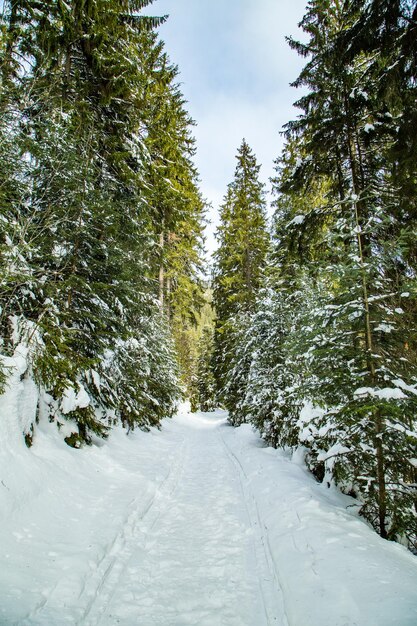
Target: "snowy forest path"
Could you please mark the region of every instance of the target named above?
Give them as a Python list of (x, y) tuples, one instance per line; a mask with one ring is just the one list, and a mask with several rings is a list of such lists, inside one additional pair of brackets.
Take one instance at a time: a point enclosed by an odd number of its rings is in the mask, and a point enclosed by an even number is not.
[(185, 418), (182, 426), (184, 439), (183, 450), (179, 455), (181, 468), (175, 468), (175, 488), (162, 488), (146, 515), (141, 518), (134, 534), (127, 550), (121, 551), (121, 559), (115, 564), (111, 563), (110, 576), (105, 565), (99, 568), (103, 575), (103, 584), (92, 584), (97, 592), (79, 624), (91, 626), (117, 624), (136, 624), (137, 619), (146, 626), (202, 625), (267, 626), (287, 626), (287, 622), (275, 576), (268, 563), (258, 520), (253, 517), (242, 482), (241, 474), (221, 436), (221, 429), (227, 427), (224, 417), (196, 416)]
[(0, 554), (4, 555), (5, 567), (0, 568), (0, 626), (251, 626), (413, 626), (417, 625), (416, 558), (400, 545), (384, 541), (355, 514), (353, 499), (316, 482), (305, 467), (302, 455), (268, 448), (248, 424), (235, 429), (228, 425), (226, 412), (190, 414), (185, 406), (173, 420), (168, 419), (150, 432), (115, 430), (107, 442), (96, 441), (94, 446), (75, 451), (64, 444), (54, 424), (48, 422), (38, 434), (36, 445), (7, 458), (2, 500), (8, 507), (0, 537)]
[[(222, 436), (220, 431), (221, 441), (232, 464), (233, 464), (238, 476), (241, 490), (250, 522), (254, 533), (254, 540), (257, 560), (259, 580), (268, 624), (283, 624), (283, 626), (289, 626), (288, 617), (285, 610), (285, 604), (278, 572), (270, 549), (269, 538), (263, 523), (261, 517), (254, 493), (251, 492), (249, 486), (250, 481), (239, 459), (230, 448)], [(280, 620), (275, 616), (281, 615)]]
[(184, 439), (166, 477), (161, 485), (144, 505), (142, 494), (133, 500), (119, 532), (98, 563), (96, 568), (92, 575), (87, 579), (80, 598), (80, 604), (83, 605), (83, 599), (87, 598), (86, 608), (79, 624), (92, 626), (99, 624), (116, 590), (120, 580), (133, 553), (138, 551), (139, 547), (144, 543), (143, 539), (148, 531), (155, 525), (158, 519), (173, 498), (178, 484), (182, 477), (188, 442)]

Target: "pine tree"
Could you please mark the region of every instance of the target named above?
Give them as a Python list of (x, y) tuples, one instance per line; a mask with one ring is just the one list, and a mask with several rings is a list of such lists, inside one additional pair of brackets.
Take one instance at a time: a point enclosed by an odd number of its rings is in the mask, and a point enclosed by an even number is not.
[(258, 430), (267, 443), (275, 447), (296, 447), (298, 443), (298, 420), (301, 401), (296, 393), (297, 383), (296, 365), (291, 353), (291, 349), (296, 331), (300, 304), (300, 293), (291, 289), (281, 280), (273, 287), (269, 287), (261, 291), (256, 310), (247, 329), (243, 342), (250, 354), (250, 359), (245, 394), (241, 397), (238, 409), (244, 421), (252, 423)]
[(184, 345), (183, 361), (188, 365), (184, 370), (185, 383), (192, 412), (203, 410), (202, 403), (212, 411), (216, 406), (216, 393), (214, 375), (214, 315), (212, 290), (207, 282), (204, 294), (204, 303), (199, 312), (197, 323), (189, 331), (185, 330), (183, 336), (188, 338), (189, 342)]
[[(413, 141), (405, 140), (404, 128), (412, 126), (415, 113), (408, 108), (415, 95), (415, 40), (409, 36), (415, 29), (413, 3), (339, 2), (311, 0), (301, 25), (308, 37), (307, 43), (289, 42), (308, 61), (294, 85), (306, 88), (308, 92), (296, 103), (303, 113), (287, 126), (286, 145), (277, 166), (273, 246), (267, 270), (267, 290), (257, 294), (257, 303), (243, 315), (238, 306), (230, 315), (227, 328), (233, 350), (225, 391), (233, 423), (251, 421), (270, 444), (285, 447), (306, 446), (308, 466), (319, 480), (333, 481), (360, 500), (361, 512), (384, 537), (402, 539), (416, 546), (415, 442), (416, 368), (415, 269), (415, 157)], [(224, 206), (224, 215), (231, 221), (233, 205), (231, 194)]]
[(315, 232), (316, 254), (313, 289), (315, 296), (296, 337), (294, 352), (305, 355), (304, 364), (300, 364), (304, 396), (324, 409), (311, 425), (310, 441), (315, 441), (315, 463), (327, 459), (327, 467), (340, 484), (349, 485), (363, 498), (362, 512), (379, 530), (381, 536), (395, 536), (401, 528), (410, 528), (414, 497), (408, 469), (401, 460), (405, 454), (411, 454), (415, 372), (413, 354), (415, 322), (405, 312), (403, 302), (414, 301), (414, 290), (410, 282), (410, 244), (415, 235), (415, 223), (397, 211), (398, 190), (390, 156), (395, 145), (393, 122), (398, 112), (377, 97), (380, 77), (369, 50), (361, 49), (351, 57), (344, 35), (355, 26), (357, 15), (352, 2), (352, 11), (341, 12), (339, 3), (310, 2), (302, 26), (310, 38), (307, 44), (291, 43), (302, 55), (311, 57), (295, 84), (307, 86), (309, 93), (297, 102), (303, 113), (298, 120), (288, 125), (288, 140), (298, 142), (299, 160), (280, 182), (280, 190), (290, 196), (301, 195), (306, 188), (328, 189), (320, 203), (283, 224), (283, 231), (290, 226), (297, 241), (305, 241), (308, 230)]
[(256, 157), (244, 139), (237, 153), (237, 163), (234, 179), (229, 185), (220, 214), (220, 225), (217, 232), (219, 247), (215, 254), (214, 283), (214, 302), (217, 316), (215, 335), (215, 376), (220, 398), (229, 410), (232, 409), (231, 388), (227, 392), (224, 384), (226, 377), (234, 368), (234, 350), (240, 315), (250, 314), (254, 308), (257, 294), (260, 288), (269, 240), (266, 225), (264, 186), (259, 180), (260, 165), (257, 164)]
[[(8, 173), (10, 191), (5, 190), (1, 208), (8, 224), (1, 243), (5, 248), (5, 272), (2, 284), (2, 329), (4, 345), (11, 352), (17, 340), (31, 344), (31, 367), (40, 389), (49, 392), (51, 419), (72, 418), (79, 429), (71, 439), (71, 445), (90, 438), (90, 432), (105, 434), (115, 418), (130, 428), (148, 425), (171, 413), (179, 393), (170, 336), (156, 304), (151, 266), (154, 217), (150, 201), (149, 168), (158, 173), (143, 136), (157, 126), (148, 85), (165, 93), (159, 104), (163, 107), (173, 95), (164, 91), (166, 76), (150, 70), (148, 58), (159, 55), (160, 45), (151, 30), (162, 20), (142, 17), (138, 12), (150, 2), (95, 3), (37, 3), (36, 11), (26, 2), (6, 3), (5, 42), (2, 46), (1, 105), (14, 117), (10, 139), (0, 145), (9, 151), (5, 165), (16, 158)], [(15, 178), (28, 182), (27, 191), (19, 187), (19, 197), (11, 198)], [(68, 397), (83, 397), (83, 401), (68, 411)], [(141, 360), (142, 368), (133, 367), (134, 354)], [(181, 212), (185, 224), (193, 213)], [(184, 134), (189, 120), (182, 114)], [(18, 325), (9, 323), (17, 313)], [(12, 256), (20, 260), (18, 265), (11, 263)], [(186, 141), (178, 135), (173, 142)], [(123, 392), (119, 383), (123, 375)], [(22, 65), (20, 59), (31, 59)]]
[(209, 326), (204, 326), (198, 345), (198, 358), (197, 365), (196, 382), (198, 402), (199, 409), (204, 412), (211, 412), (216, 408), (215, 393), (215, 383), (213, 367), (213, 351), (214, 347), (213, 340), (213, 328)]
[(147, 196), (151, 212), (151, 228), (157, 244), (151, 257), (151, 275), (158, 287), (157, 295), (160, 305), (170, 324), (176, 345), (182, 380), (186, 395), (190, 393), (190, 368), (194, 368), (195, 352), (193, 345), (199, 309), (202, 304), (202, 291), (201, 280), (203, 241), (203, 218), (205, 206), (198, 188), (198, 175), (192, 160), (195, 154), (195, 142), (190, 132), (194, 123), (185, 110), (185, 102), (178, 84), (178, 68), (170, 63), (162, 43), (156, 39), (154, 33), (149, 33), (148, 38), (152, 43), (145, 60), (148, 71), (156, 78), (148, 88), (146, 105), (149, 124), (147, 128), (145, 142), (150, 158), (146, 176)]

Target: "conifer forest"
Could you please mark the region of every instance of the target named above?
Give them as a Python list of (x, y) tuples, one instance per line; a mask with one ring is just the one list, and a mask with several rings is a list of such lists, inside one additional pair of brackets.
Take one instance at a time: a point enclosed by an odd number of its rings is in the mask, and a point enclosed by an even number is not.
[[(212, 207), (202, 191), (195, 159), (197, 122), (189, 114), (179, 69), (163, 41), (163, 26), (157, 0), (5, 0), (0, 2), (0, 496), (16, 530), (20, 503), (67, 468), (75, 484), (92, 481), (90, 464), (113, 445), (122, 449), (109, 478), (131, 511), (73, 599), (57, 585), (20, 615), (18, 597), (4, 603), (0, 625), (125, 624), (125, 626), (264, 626), (417, 625), (417, 594), (405, 591), (403, 600), (381, 609), (296, 613), (312, 604), (307, 595), (292, 607), (291, 599), (300, 583), (309, 588), (308, 576), (279, 570), (278, 539), (266, 534), (273, 518), (284, 518), (284, 497), (276, 489), (273, 459), (299, 464), (300, 487), (284, 487), (295, 497), (289, 506), (288, 521), (307, 485), (326, 503), (332, 499), (389, 556), (376, 567), (408, 580), (417, 573), (417, 0), (307, 0), (298, 38), (287, 36), (287, 45), (301, 59), (301, 72), (293, 76), (293, 117), (277, 130), (274, 176), (266, 182), (258, 158), (245, 138), (229, 156), (235, 174), (225, 189), (221, 207)], [(201, 521), (194, 507), (182, 512), (195, 532), (211, 522), (211, 541), (230, 523), (230, 535), (240, 538), (239, 521), (233, 526), (230, 512), (237, 491), (226, 481), (234, 471), (240, 482), (254, 539), (242, 531), (241, 541), (258, 555), (247, 589), (219, 584), (213, 595), (223, 593), (231, 614), (214, 604), (205, 612), (184, 599), (181, 612), (173, 613), (176, 593), (159, 606), (155, 584), (144, 593), (149, 602), (134, 604), (134, 575), (159, 544), (159, 568), (169, 567), (170, 557), (162, 557), (177, 541), (184, 559), (188, 553), (170, 505), (157, 504), (183, 490), (185, 503), (206, 511)], [(228, 581), (241, 576), (236, 569), (219, 569), (213, 555), (230, 542), (198, 550), (206, 573), (196, 576), (201, 588), (225, 575)], [(214, 208), (219, 208), (216, 248), (210, 260), (204, 242)], [(258, 609), (245, 606), (256, 577), (277, 581), (264, 588)], [(160, 534), (143, 544), (140, 560), (133, 547), (140, 535), (138, 528), (150, 517), (146, 533), (160, 527)], [(137, 491), (130, 493), (120, 477), (144, 471)], [(156, 504), (137, 509), (155, 479)], [(118, 505), (102, 496), (103, 516), (117, 517)], [(316, 526), (325, 537), (330, 512)], [(283, 605), (278, 604), (273, 585), (283, 588)], [(284, 562), (297, 558), (297, 552), (279, 553)], [(162, 531), (163, 517), (174, 526)]]

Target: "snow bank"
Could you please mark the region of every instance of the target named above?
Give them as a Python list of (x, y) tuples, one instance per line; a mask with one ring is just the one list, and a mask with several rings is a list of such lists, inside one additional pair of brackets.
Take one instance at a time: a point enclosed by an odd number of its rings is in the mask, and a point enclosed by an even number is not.
[(90, 403), (90, 397), (85, 388), (79, 383), (79, 388), (77, 392), (73, 387), (67, 388), (64, 390), (61, 405), (61, 410), (64, 415), (66, 415), (79, 408), (86, 408)]
[[(7, 391), (0, 399), (0, 549), (1, 558), (0, 577), (0, 624), (6, 626), (17, 624), (36, 626), (59, 626), (66, 624), (83, 624), (86, 607), (98, 591), (102, 576), (123, 548), (132, 527), (149, 504), (170, 470), (170, 464), (178, 444), (178, 434), (165, 439), (155, 429), (149, 433), (135, 432), (128, 435), (120, 428), (114, 428), (110, 441), (96, 440), (92, 446), (77, 450), (67, 446), (56, 425), (42, 418), (36, 428), (32, 447), (27, 449), (22, 434), (25, 419), (33, 420), (38, 400), (36, 388), (29, 380), (20, 380), (25, 359), (16, 359), (9, 364), (14, 368)], [(154, 440), (158, 441), (158, 460), (156, 464)]]
[(291, 459), (289, 455), (271, 448), (262, 448), (262, 443), (249, 425), (243, 425), (238, 430), (224, 429), (223, 437), (232, 454), (239, 459), (249, 497), (255, 499), (264, 534), (266, 548), (270, 554), (276, 577), (283, 591), (286, 612), (290, 626), (415, 626), (417, 622), (417, 558), (400, 545), (382, 540), (356, 513), (356, 501), (340, 493), (337, 489), (318, 484), (305, 468), (302, 459)]

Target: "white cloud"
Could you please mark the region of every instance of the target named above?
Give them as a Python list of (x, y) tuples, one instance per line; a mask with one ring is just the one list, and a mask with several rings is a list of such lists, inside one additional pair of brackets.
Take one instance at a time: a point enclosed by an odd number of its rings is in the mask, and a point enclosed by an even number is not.
[(196, 161), (202, 178), (201, 186), (203, 195), (212, 202), (214, 210), (210, 212), (215, 227), (217, 220), (216, 211), (226, 191), (227, 185), (233, 178), (236, 163), (235, 154), (244, 136), (255, 153), (259, 162), (262, 166), (260, 176), (269, 191), (271, 186), (269, 180), (274, 173), (273, 161), (279, 156), (283, 143), (283, 139), (279, 132), (282, 126), (288, 119), (288, 105), (281, 101), (278, 93), (273, 93), (267, 98), (254, 104), (239, 101), (230, 96), (220, 94), (211, 100), (209, 105), (199, 116), (199, 123), (195, 131), (198, 148)]
[(279, 133), (285, 123), (297, 115), (291, 104), (301, 95), (288, 86), (298, 75), (303, 62), (285, 41), (285, 35), (301, 36), (296, 27), (303, 15), (306, 0), (235, 0), (159, 0), (153, 6), (156, 12), (171, 12), (170, 20), (161, 32), (173, 61), (179, 64), (184, 93), (189, 102), (189, 110), (198, 125), (195, 131), (198, 149), (196, 162), (200, 172), (202, 194), (214, 205), (211, 214), (213, 225), (208, 228), (208, 249), (214, 248), (213, 232), (217, 219), (216, 211), (226, 191), (227, 184), (233, 179), (237, 149), (244, 136), (262, 164), (261, 179), (270, 186), (268, 180), (273, 173), (273, 160), (279, 156), (283, 141)]
[(301, 66), (300, 60), (295, 52), (290, 49), (284, 37), (292, 35), (297, 39), (303, 38), (303, 34), (298, 27), (305, 11), (306, 0), (262, 0), (258, 2), (247, 0), (244, 8), (240, 38), (242, 42), (247, 41), (252, 42), (251, 49), (251, 62), (256, 69), (261, 72), (266, 80), (278, 80), (282, 83), (287, 83), (296, 77)]

